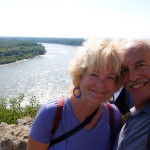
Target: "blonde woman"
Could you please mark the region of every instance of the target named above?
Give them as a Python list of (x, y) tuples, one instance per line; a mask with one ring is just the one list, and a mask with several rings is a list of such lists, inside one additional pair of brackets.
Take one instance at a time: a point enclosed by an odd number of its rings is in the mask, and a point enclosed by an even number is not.
[[(111, 132), (109, 111), (106, 103), (109, 98), (120, 88), (120, 70), (122, 61), (122, 57), (120, 52), (114, 42), (109, 42), (105, 40), (95, 39), (97, 40), (88, 40), (84, 42), (79, 51), (76, 55), (72, 61), (70, 65), (70, 72), (72, 79), (72, 84), (71, 89), (69, 95), (64, 97), (64, 103), (62, 115), (62, 118), (56, 131), (53, 135), (51, 132), (53, 125), (54, 117), (56, 113), (57, 107), (58, 99), (50, 101), (42, 107), (35, 120), (31, 128), (30, 133), (27, 150), (88, 150), (111, 150), (111, 135), (113, 134), (117, 135), (120, 128), (120, 114), (117, 108), (112, 104), (111, 106), (113, 110), (114, 114), (114, 127), (112, 132)], [(85, 121), (85, 119), (93, 113), (95, 113), (92, 117), (91, 121), (78, 131), (72, 135), (53, 145), (50, 145), (51, 141), (56, 138), (60, 136), (73, 129)]]

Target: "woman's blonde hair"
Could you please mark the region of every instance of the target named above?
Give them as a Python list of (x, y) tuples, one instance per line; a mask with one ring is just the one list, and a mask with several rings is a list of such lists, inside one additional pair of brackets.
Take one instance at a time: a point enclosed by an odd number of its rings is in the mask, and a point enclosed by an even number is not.
[(74, 58), (70, 64), (70, 74), (72, 78), (72, 82), (73, 86), (72, 85), (71, 90), (75, 87), (76, 87), (80, 86), (80, 82), (83, 74), (86, 69), (91, 70), (99, 70), (97, 69), (104, 70), (110, 70), (108, 69), (114, 70), (118, 78), (117, 83), (118, 87), (116, 89), (117, 91), (120, 87), (120, 80), (119, 82), (120, 76), (120, 72), (122, 60), (122, 56), (120, 52), (118, 42), (113, 41), (109, 41), (100, 39), (89, 39), (88, 41), (87, 39), (79, 49), (78, 53), (76, 54)]

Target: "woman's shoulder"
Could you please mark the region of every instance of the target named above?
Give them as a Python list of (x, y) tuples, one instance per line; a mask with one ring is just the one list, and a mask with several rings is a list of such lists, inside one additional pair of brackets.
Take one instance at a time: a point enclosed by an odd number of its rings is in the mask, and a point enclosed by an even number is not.
[(103, 108), (107, 109), (108, 110), (112, 109), (114, 112), (115, 113), (120, 113), (119, 110), (115, 104), (105, 103), (103, 103)]
[(116, 133), (120, 130), (121, 120), (121, 115), (119, 109), (115, 106), (117, 105), (113, 104), (108, 103), (108, 104), (109, 105), (105, 104), (105, 108), (107, 108), (108, 113), (109, 111), (109, 116), (111, 124), (113, 124), (113, 129), (115, 133), (116, 131)]
[(121, 115), (119, 109), (114, 105), (116, 104), (109, 104), (111, 103), (105, 104), (107, 103), (103, 104), (105, 106), (103, 106), (105, 110), (105, 112), (106, 110), (111, 118), (112, 116), (114, 120), (118, 120), (120, 123), (121, 119)]
[(50, 100), (43, 105), (43, 107), (47, 108), (45, 109), (56, 108), (58, 103), (58, 98)]
[(64, 106), (67, 100), (67, 96), (62, 96), (64, 97), (59, 97), (55, 99), (51, 100), (50, 100), (41, 107), (41, 109), (43, 109), (49, 112), (56, 110), (58, 106), (58, 100), (59, 102), (60, 98), (63, 98), (64, 102)]
[(58, 106), (58, 102), (59, 98), (57, 98), (52, 100), (51, 100), (44, 104), (40, 109), (37, 115), (36, 116), (36, 120), (40, 120), (38, 121), (42, 120), (42, 122), (48, 122), (46, 121), (51, 122), (53, 121), (53, 118), (56, 113)]
[(52, 99), (54, 100), (49, 100), (49, 101), (42, 105), (39, 111), (40, 112), (47, 112), (48, 111), (49, 112), (56, 109), (57, 107), (58, 99)]
[(120, 113), (120, 112), (118, 108), (115, 104), (110, 104), (114, 111), (118, 113)]

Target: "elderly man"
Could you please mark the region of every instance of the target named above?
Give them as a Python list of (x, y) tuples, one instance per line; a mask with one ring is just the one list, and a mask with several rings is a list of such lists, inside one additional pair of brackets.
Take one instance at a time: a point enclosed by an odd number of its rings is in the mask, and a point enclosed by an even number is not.
[(115, 144), (114, 149), (115, 150), (150, 150), (150, 148), (148, 148), (149, 143), (148, 138), (150, 130), (150, 44), (148, 41), (140, 40), (128, 40), (123, 43), (122, 50), (124, 60), (122, 66), (121, 75), (122, 73), (122, 82), (127, 91), (131, 94), (133, 101), (135, 107), (133, 108), (131, 112), (132, 112), (131, 116), (128, 118), (126, 123), (121, 130), (118, 139)]

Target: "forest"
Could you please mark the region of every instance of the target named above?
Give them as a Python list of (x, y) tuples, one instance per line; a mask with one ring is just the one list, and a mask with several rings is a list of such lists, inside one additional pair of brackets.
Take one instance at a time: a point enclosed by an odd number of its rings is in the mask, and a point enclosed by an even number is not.
[(16, 62), (16, 61), (25, 59), (32, 58), (39, 55), (43, 55), (46, 51), (44, 46), (41, 45), (43, 44), (39, 44), (35, 42), (29, 41), (20, 40), (14, 39), (0, 39), (0, 65), (9, 63)]
[(83, 38), (60, 38), (44, 37), (0, 37), (0, 39), (15, 40), (19, 40), (28, 41), (42, 43), (51, 43), (62, 44), (67, 45), (78, 46), (83, 45), (81, 44), (85, 41), (84, 40)]

